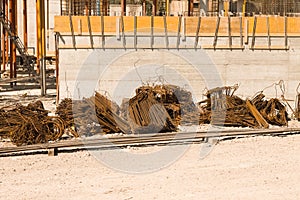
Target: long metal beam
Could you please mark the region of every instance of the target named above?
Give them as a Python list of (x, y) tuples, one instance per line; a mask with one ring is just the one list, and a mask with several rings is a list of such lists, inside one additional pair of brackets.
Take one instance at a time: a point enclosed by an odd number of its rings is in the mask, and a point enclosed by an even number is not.
[(95, 139), (69, 140), (71, 141), (60, 141), (52, 143), (39, 144), (16, 147), (8, 147), (0, 148), (0, 157), (3, 156), (29, 151), (38, 151), (56, 148), (70, 148), (87, 147), (110, 148), (115, 148), (131, 146), (138, 146), (149, 145), (185, 143), (200, 142), (205, 141), (205, 139), (210, 138), (222, 139), (223, 138), (235, 138), (255, 136), (285, 136), (293, 134), (300, 134), (300, 129), (290, 128), (280, 128), (278, 129), (272, 129), (244, 130), (234, 131), (230, 130), (224, 131), (191, 132), (171, 133), (146, 134), (144, 135), (131, 135), (116, 137), (108, 138), (110, 137), (102, 137)]

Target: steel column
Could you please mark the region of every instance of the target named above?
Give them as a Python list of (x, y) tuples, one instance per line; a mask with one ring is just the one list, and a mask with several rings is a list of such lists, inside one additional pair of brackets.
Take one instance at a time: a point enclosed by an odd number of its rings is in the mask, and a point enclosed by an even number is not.
[(121, 0), (121, 15), (124, 16), (126, 15), (126, 0)]
[(37, 65), (37, 73), (39, 76), (40, 72), (40, 52), (41, 48), (40, 43), (41, 45), (40, 40), (41, 42), (40, 33), (40, 15), (39, 17), (40, 13), (40, 0), (36, 0), (36, 29), (37, 35), (36, 40), (37, 44), (36, 49)]
[(146, 16), (146, 0), (143, 0), (142, 8), (143, 12), (142, 16)]
[(193, 0), (188, 0), (188, 16), (193, 16), (193, 4), (194, 4)]
[(38, 54), (37, 59), (38, 57), (38, 63), (40, 67), (40, 72), (41, 90), (41, 94), (42, 96), (46, 95), (46, 64), (45, 60), (46, 54), (46, 41), (45, 12), (45, 1), (43, 0), (36, 0), (36, 6), (37, 14), (36, 12), (37, 18), (37, 50)]
[(166, 16), (169, 16), (170, 14), (170, 10), (169, 12), (170, 8), (169, 9), (170, 5), (170, 0), (165, 0), (166, 2)]
[(23, 0), (23, 40), (24, 46), (27, 51), (28, 48), (28, 37), (27, 22), (27, 0)]
[[(13, 38), (10, 38), (10, 78), (16, 78), (16, 70), (17, 66), (16, 59), (16, 47), (14, 41), (13, 43)], [(14, 29), (14, 33), (17, 34), (18, 31), (17, 26), (17, 2), (13, 0), (9, 0), (9, 19), (11, 22), (12, 28)], [(13, 84), (14, 83), (11, 83), (11, 87)]]
[[(8, 34), (4, 28), (2, 30), (2, 38), (1, 36), (2, 42), (2, 67), (3, 65), (2, 69), (5, 70), (6, 70), (6, 66), (8, 57)], [(8, 10), (8, 0), (3, 0), (2, 8), (3, 16), (4, 14), (7, 18)]]
[(152, 15), (155, 16), (156, 16), (157, 10), (157, 0), (153, 0), (152, 9)]

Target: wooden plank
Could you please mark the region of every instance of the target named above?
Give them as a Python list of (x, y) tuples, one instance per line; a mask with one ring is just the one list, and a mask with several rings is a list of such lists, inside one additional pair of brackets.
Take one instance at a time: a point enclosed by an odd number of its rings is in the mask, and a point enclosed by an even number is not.
[(248, 98), (246, 101), (246, 105), (249, 109), (251, 113), (255, 118), (257, 122), (258, 122), (261, 127), (265, 128), (269, 128), (269, 126), (268, 122), (267, 122), (256, 108)]

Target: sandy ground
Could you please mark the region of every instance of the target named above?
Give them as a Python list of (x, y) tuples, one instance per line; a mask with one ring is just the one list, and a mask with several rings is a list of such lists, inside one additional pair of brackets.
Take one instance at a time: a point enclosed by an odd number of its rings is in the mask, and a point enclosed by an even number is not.
[[(169, 166), (160, 168), (150, 173), (133, 174), (119, 171), (110, 166), (104, 164), (95, 157), (95, 153), (112, 152), (117, 150), (80, 151), (60, 153), (55, 157), (51, 157), (44, 154), (4, 157), (0, 157), (0, 199), (121, 199), (125, 200), (136, 199), (238, 199), (300, 199), (300, 135), (284, 137), (257, 137), (222, 141), (215, 146), (210, 154), (202, 159), (201, 154), (204, 144), (193, 144), (188, 149), (178, 160), (171, 162)], [(25, 90), (16, 92), (2, 92), (0, 99), (0, 106), (5, 106), (21, 102), (25, 104), (35, 99), (40, 94), (39, 90)], [(150, 155), (166, 147), (153, 146), (153, 147), (133, 147), (120, 150), (135, 155)], [(46, 109), (55, 112), (55, 90), (48, 90), (48, 96), (41, 98)], [(137, 167), (146, 165), (145, 163), (135, 159), (131, 164)], [(300, 122), (290, 121), (288, 127), (299, 127)], [(11, 146), (9, 142), (0, 142), (0, 147)], [(180, 127), (184, 131), (190, 131), (195, 127)], [(158, 159), (164, 155), (158, 155)], [(107, 158), (113, 160), (112, 156)]]
[[(261, 137), (238, 139), (222, 141), (216, 145), (211, 153), (203, 159), (200, 159), (199, 153), (203, 144), (193, 144), (181, 158), (169, 166), (151, 173), (133, 174), (120, 172), (104, 165), (96, 159), (91, 151), (81, 151), (69, 153), (61, 153), (57, 156), (51, 157), (44, 154), (0, 158), (0, 199), (124, 199), (234, 199), (299, 199), (300, 195), (300, 135), (284, 137)], [(155, 146), (123, 149), (132, 153), (147, 154), (161, 147)], [(136, 162), (135, 165), (143, 165), (143, 163)]]

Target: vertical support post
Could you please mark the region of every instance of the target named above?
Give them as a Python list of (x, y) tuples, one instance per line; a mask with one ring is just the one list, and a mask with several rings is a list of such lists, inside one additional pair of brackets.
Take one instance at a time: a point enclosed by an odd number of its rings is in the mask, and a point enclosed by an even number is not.
[(143, 0), (142, 10), (143, 10), (142, 16), (146, 16), (146, 0)]
[(164, 15), (169, 16), (170, 14), (170, 0), (165, 0), (166, 2), (166, 14)]
[(232, 51), (232, 42), (231, 27), (231, 18), (229, 14), (228, 17), (228, 31), (229, 43), (229, 47)]
[(243, 1), (242, 12), (242, 16), (245, 16), (246, 8), (246, 6), (247, 0), (245, 0)]
[(28, 38), (27, 23), (27, 0), (23, 0), (23, 41), (25, 49), (26, 51), (28, 48)]
[(186, 41), (186, 17), (182, 17), (181, 28), (181, 33), (182, 41)]
[(126, 0), (121, 0), (121, 16), (125, 16), (126, 14)]
[(74, 30), (72, 17), (73, 16), (69, 15), (69, 20), (70, 28), (72, 36), (72, 40), (73, 48), (76, 49), (76, 41), (74, 33)]
[(285, 44), (285, 48), (287, 51), (288, 47), (288, 36), (287, 34), (288, 30), (287, 32), (288, 24), (288, 20), (287, 16), (284, 16), (284, 32)]
[(91, 48), (93, 49), (94, 48), (93, 44), (94, 46), (92, 31), (91, 26), (90, 17), (88, 14), (87, 19), (88, 23), (88, 27), (90, 39)]
[(164, 26), (165, 38), (166, 48), (169, 49), (169, 41), (168, 36), (167, 21), (166, 16), (163, 17), (164, 21)]
[(193, 0), (188, 0), (188, 16), (193, 16), (193, 12), (194, 2)]
[(244, 23), (245, 23), (244, 29), (245, 33), (245, 44), (248, 44), (249, 42), (249, 37), (248, 32), (249, 34), (249, 27), (248, 29), (249, 25), (249, 22), (247, 18), (243, 18), (245, 19)]
[[(41, 52), (41, 48), (40, 44), (41, 46), (40, 28), (41, 24), (40, 19), (40, 0), (36, 0), (36, 23), (37, 39), (36, 37), (37, 41), (37, 45), (36, 49), (37, 55), (36, 54), (37, 60), (37, 73), (39, 76), (40, 72), (40, 65), (41, 55), (39, 54), (41, 54), (40, 50)], [(71, 4), (70, 5), (71, 7)]]
[[(16, 59), (16, 47), (14, 41), (13, 42), (15, 36), (16, 36), (18, 30), (17, 29), (17, 2), (12, 0), (10, 0), (9, 3), (9, 19), (10, 19), (14, 34), (14, 36), (10, 38), (10, 78), (16, 78), (16, 70), (17, 66)], [(13, 84), (14, 83), (11, 83), (11, 87)]]
[(60, 96), (59, 91), (59, 33), (56, 33), (55, 36), (55, 55), (56, 63), (55, 61), (56, 67), (56, 94), (57, 92), (56, 98), (56, 102), (58, 105), (59, 99), (59, 94)]
[(38, 46), (37, 44), (38, 48), (37, 49), (39, 53), (38, 54), (38, 61), (40, 68), (40, 74), (41, 94), (42, 96), (46, 95), (46, 64), (45, 60), (46, 54), (46, 43), (45, 16), (45, 1), (43, 0), (36, 0), (37, 20), (37, 26), (38, 38), (37, 36), (38, 42), (37, 40)]
[[(6, 48), (5, 55), (5, 65), (9, 64), (8, 63), (9, 57), (9, 36), (7, 30), (5, 35), (6, 39), (6, 45), (5, 43), (6, 47), (4, 48)], [(8, 19), (9, 10), (8, 5), (8, 0), (4, 0), (6, 5), (5, 8), (5, 15)]]
[(85, 15), (88, 16), (89, 14), (88, 0), (85, 0)]
[(152, 11), (152, 15), (155, 16), (156, 16), (157, 10), (157, 0), (153, 0)]
[(228, 16), (229, 8), (229, 0), (224, 0), (223, 4), (224, 2), (224, 15), (227, 16)]
[(47, 50), (49, 50), (50, 46), (49, 48), (50, 38), (49, 34), (50, 28), (50, 23), (49, 8), (50, 10), (49, 4), (49, 0), (47, 0), (46, 3), (47, 3), (46, 8), (47, 8), (46, 11), (46, 15), (47, 19), (46, 22), (46, 26), (47, 34), (46, 32), (47, 36), (46, 40), (47, 42)]
[(270, 29), (269, 16), (267, 16), (266, 21), (267, 27), (267, 31), (268, 45), (269, 50), (271, 50), (270, 47), (271, 49), (271, 44)]
[(240, 47), (243, 48), (243, 42), (244, 44), (243, 39), (243, 17), (241, 16), (239, 17), (240, 27)]
[(102, 45), (103, 50), (105, 46), (105, 42), (104, 27), (104, 17), (101, 13), (101, 30), (102, 44)]
[[(7, 58), (6, 53), (7, 55), (8, 49), (8, 34), (4, 27), (3, 26), (2, 33), (2, 38), (1, 36), (2, 41), (1, 46), (2, 44), (2, 62), (3, 70), (6, 70)], [(8, 7), (8, 0), (3, 0), (2, 9), (4, 17), (7, 17)]]
[(258, 17), (254, 16), (254, 22), (253, 26), (252, 39), (251, 49), (254, 50), (255, 42), (255, 38), (256, 28), (257, 22), (257, 18)]
[[(104, 10), (105, 8), (104, 15), (104, 16), (108, 16), (108, 7), (109, 5), (108, 0), (103, 0), (105, 1), (105, 5)], [(125, 8), (126, 10), (126, 6), (125, 4)], [(125, 1), (126, 1), (127, 0), (125, 0)], [(126, 2), (125, 3), (126, 5)], [(125, 12), (126, 14), (126, 11)]]
[(218, 34), (220, 23), (220, 18), (221, 20), (220, 16), (217, 17), (217, 21), (216, 28), (214, 37), (213, 48), (215, 49), (217, 45)]
[(195, 39), (194, 48), (196, 49), (198, 45), (199, 39), (199, 33), (201, 25), (201, 19), (202, 19), (200, 15), (198, 18), (197, 28), (196, 31), (196, 35)]
[[(3, 37), (2, 32), (2, 27), (4, 30), (4, 26), (3, 28), (1, 24), (0, 25), (0, 56), (2, 60), (3, 58), (1, 54), (2, 50), (2, 35)], [(2, 70), (1, 66), (1, 62), (0, 65), (0, 72)], [(0, 4), (1, 9), (2, 11), (2, 4)], [(1, 77), (1, 72), (0, 74), (0, 79)]]
[(134, 16), (134, 47), (136, 51), (137, 49), (137, 16)]
[(126, 45), (125, 30), (123, 16), (120, 17), (121, 27), (122, 35), (123, 45), (124, 49), (126, 49)]
[(179, 16), (178, 19), (178, 25), (177, 36), (177, 40), (176, 47), (179, 51), (180, 39), (180, 32), (181, 28), (182, 16)]
[(151, 25), (150, 24), (151, 27), (151, 49), (153, 49), (154, 41), (154, 17), (152, 14), (151, 19), (151, 23), (150, 21)]
[(46, 22), (45, 18), (46, 14), (45, 9), (45, 1), (43, 0), (41, 0), (41, 20), (41, 39), (42, 46), (41, 44), (42, 50), (42, 66), (41, 64), (42, 70), (42, 77), (41, 82), (42, 80), (41, 94), (42, 96), (46, 95), (46, 60), (46, 29), (45, 22)]

